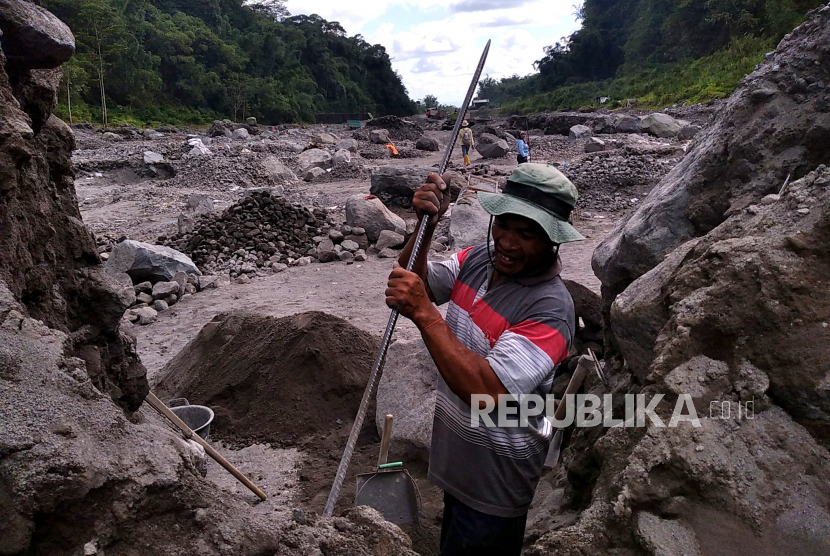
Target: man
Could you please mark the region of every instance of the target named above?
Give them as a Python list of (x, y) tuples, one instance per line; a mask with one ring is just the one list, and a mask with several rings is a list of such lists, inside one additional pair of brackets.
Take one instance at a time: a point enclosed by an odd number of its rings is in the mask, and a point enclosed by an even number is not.
[[(423, 246), (411, 273), (397, 266), (390, 275), (386, 303), (416, 324), (439, 372), (429, 471), (429, 479), (445, 491), (441, 541), (441, 556), (520, 555), (528, 509), (542, 470), (553, 431), (550, 422), (542, 416), (528, 418), (527, 426), (499, 427), (493, 411), (494, 427), (471, 424), (472, 396), (512, 395), (516, 400), (527, 394), (547, 395), (551, 389), (555, 368), (567, 357), (574, 333), (574, 304), (559, 274), (562, 266), (557, 252), (560, 244), (584, 239), (567, 221), (578, 196), (575, 187), (554, 167), (531, 163), (519, 165), (510, 176), (502, 194), (478, 193), (479, 202), (491, 214), (492, 242), (463, 250), (442, 263), (427, 263), (427, 252), (437, 223), (449, 205), (449, 173), (442, 178), (433, 172), (414, 194), (413, 204), (418, 215), (430, 214)], [(414, 242), (412, 237), (398, 260), (400, 265), (407, 263)], [(445, 322), (433, 304), (449, 303)]]
[(519, 137), (516, 141), (517, 149), (518, 152), (517, 157), (517, 163), (520, 164), (527, 163), (529, 159), (529, 146), (526, 140), (526, 133), (522, 131)]
[(470, 164), (469, 153), (471, 148), (474, 147), (474, 139), (472, 131), (470, 128), (467, 120), (462, 120), (462, 126), (459, 132), (459, 141), (461, 145), (464, 164), (466, 166)]

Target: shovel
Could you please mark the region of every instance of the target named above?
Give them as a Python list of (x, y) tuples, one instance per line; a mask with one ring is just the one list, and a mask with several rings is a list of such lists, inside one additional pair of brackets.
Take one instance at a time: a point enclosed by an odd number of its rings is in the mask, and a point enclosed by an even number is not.
[(387, 521), (399, 525), (418, 524), (419, 502), (419, 494), (413, 479), (403, 467), (403, 462), (387, 463), (389, 446), (391, 439), (393, 415), (386, 415), (385, 418), (377, 469), (375, 473), (366, 473), (357, 475), (355, 506), (366, 505), (378, 510)]

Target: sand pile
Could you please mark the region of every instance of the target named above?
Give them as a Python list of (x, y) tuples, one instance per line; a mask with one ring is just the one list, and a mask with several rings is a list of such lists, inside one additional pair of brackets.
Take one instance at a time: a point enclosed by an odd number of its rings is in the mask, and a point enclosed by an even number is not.
[(157, 389), (163, 398), (186, 397), (192, 403), (210, 406), (216, 412), (215, 431), (221, 437), (281, 443), (290, 442), (317, 432), (327, 432), (354, 418), (378, 347), (378, 340), (343, 320), (321, 312), (309, 312), (279, 319), (243, 313), (219, 314), (163, 369)]

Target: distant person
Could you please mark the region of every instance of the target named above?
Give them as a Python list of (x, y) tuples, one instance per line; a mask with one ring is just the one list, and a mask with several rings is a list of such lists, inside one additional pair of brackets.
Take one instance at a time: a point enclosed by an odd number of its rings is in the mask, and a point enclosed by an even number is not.
[(517, 160), (518, 164), (528, 163), (529, 157), (529, 146), (527, 143), (527, 134), (524, 132), (520, 132), (519, 137), (516, 141), (517, 150), (518, 152), (517, 156)]
[(465, 167), (470, 164), (469, 153), (470, 149), (474, 146), (474, 139), (472, 131), (470, 128), (467, 120), (462, 120), (462, 126), (459, 133), (459, 138), (461, 145), (464, 162)]

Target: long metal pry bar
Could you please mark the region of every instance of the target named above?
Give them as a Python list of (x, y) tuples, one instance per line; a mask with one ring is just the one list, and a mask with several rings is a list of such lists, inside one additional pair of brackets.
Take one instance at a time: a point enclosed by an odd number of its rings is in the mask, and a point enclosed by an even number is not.
[[(399, 314), (398, 310), (392, 310), (370, 378), (365, 390), (343, 454), (323, 513), (323, 517), (331, 517), (342, 487), (359, 434), (364, 422), (371, 397), (382, 370), (391, 339)], [(438, 175), (443, 175), (446, 169), (456, 143), (461, 125), (478, 83), (492, 42), (488, 40), (466, 95), (464, 102), (454, 125), (452, 135), (445, 149), (438, 171)], [(420, 222), (411, 254), (406, 267), (406, 271), (411, 271), (418, 256), (425, 234), (430, 216), (425, 214)]]

